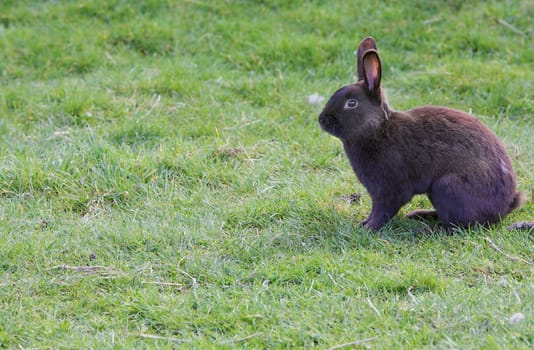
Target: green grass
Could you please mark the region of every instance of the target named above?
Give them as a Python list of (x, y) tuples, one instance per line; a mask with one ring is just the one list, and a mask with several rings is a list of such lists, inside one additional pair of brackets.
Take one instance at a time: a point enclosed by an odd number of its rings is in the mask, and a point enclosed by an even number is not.
[[(534, 166), (534, 102), (533, 97), (534, 11), (533, 1), (414, 1), (410, 2), (282, 1), (34, 1), (6, 0), (0, 3), (0, 310), (0, 348), (305, 348), (326, 348), (361, 341), (361, 346), (379, 349), (416, 348), (531, 349), (534, 345), (533, 233), (505, 230), (514, 221), (533, 220)], [(473, 112), (503, 139), (513, 159), (520, 188), (527, 193), (528, 203), (495, 227), (458, 230), (452, 235), (424, 230), (424, 224), (397, 217), (379, 233), (364, 232), (357, 224), (369, 212), (370, 200), (350, 169), (339, 142), (319, 129), (316, 119), (321, 107), (308, 104), (307, 97), (315, 92), (326, 97), (355, 78), (355, 46), (366, 35), (376, 36), (384, 64), (383, 82), (393, 108), (406, 109), (423, 104), (445, 105)], [(419, 196), (402, 211), (429, 204)], [(360, 202), (349, 204), (347, 198), (353, 192), (364, 194)], [(508, 318), (519, 311), (526, 318), (512, 325)]]

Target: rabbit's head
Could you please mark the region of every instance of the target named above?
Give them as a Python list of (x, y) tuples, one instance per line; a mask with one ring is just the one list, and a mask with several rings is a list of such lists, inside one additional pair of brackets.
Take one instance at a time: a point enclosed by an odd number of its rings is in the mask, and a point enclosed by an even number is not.
[(382, 92), (380, 84), (381, 78), (381, 63), (374, 38), (368, 37), (361, 42), (358, 48), (357, 58), (358, 62), (358, 82), (343, 87), (334, 93), (319, 116), (319, 122), (323, 130), (339, 138), (345, 142), (355, 142), (377, 131), (382, 123), (389, 118), (389, 110)]

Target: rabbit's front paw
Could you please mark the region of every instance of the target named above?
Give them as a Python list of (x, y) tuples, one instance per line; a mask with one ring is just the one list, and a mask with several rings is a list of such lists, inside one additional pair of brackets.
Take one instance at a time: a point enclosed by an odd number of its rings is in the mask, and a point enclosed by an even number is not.
[(376, 232), (377, 231), (384, 225), (384, 222), (378, 222), (373, 220), (369, 220), (362, 226), (366, 229), (371, 230)]

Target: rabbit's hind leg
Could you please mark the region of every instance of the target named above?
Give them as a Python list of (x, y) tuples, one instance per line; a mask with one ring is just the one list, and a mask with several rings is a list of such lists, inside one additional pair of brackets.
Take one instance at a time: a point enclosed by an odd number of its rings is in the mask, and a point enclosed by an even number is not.
[(477, 223), (481, 224), (495, 221), (494, 215), (489, 215), (488, 208), (488, 198), (481, 198), (472, 194), (473, 191), (468, 187), (471, 185), (459, 176), (455, 175), (447, 175), (435, 181), (432, 186), (430, 198), (431, 202), (436, 210), (438, 219), (447, 226), (467, 226)]

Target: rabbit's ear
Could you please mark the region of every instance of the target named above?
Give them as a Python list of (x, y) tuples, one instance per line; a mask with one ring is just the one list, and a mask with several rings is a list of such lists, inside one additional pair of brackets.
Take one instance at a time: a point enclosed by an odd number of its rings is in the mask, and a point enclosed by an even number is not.
[(371, 37), (367, 37), (361, 41), (358, 48), (357, 55), (358, 80), (364, 80), (364, 74), (363, 57), (368, 50), (373, 50), (377, 51), (377, 48), (375, 39)]
[(380, 95), (379, 91), (380, 87), (381, 75), (381, 64), (379, 56), (377, 51), (373, 49), (366, 51), (362, 58), (363, 79), (367, 88), (373, 95), (378, 96)]

